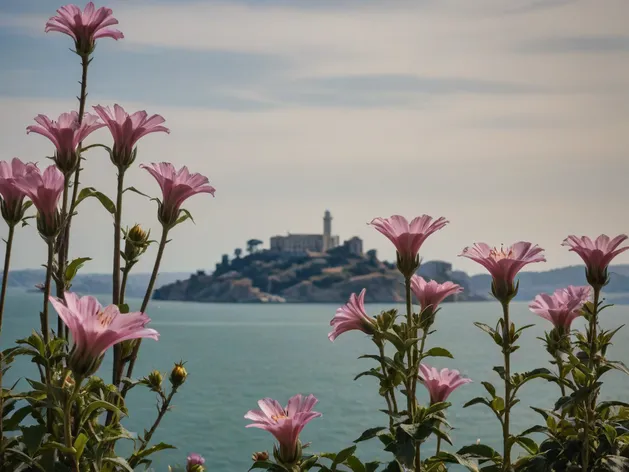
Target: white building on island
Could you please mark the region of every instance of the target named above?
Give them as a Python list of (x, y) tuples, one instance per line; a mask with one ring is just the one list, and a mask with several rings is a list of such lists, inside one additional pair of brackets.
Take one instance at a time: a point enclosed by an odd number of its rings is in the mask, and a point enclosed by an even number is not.
[[(325, 252), (339, 246), (339, 236), (332, 235), (332, 216), (330, 211), (326, 210), (323, 219), (323, 234), (289, 234), (285, 236), (274, 236), (270, 238), (270, 250), (275, 251), (289, 253), (318, 252)], [(362, 255), (362, 241), (359, 237), (354, 237), (344, 243), (352, 254)]]

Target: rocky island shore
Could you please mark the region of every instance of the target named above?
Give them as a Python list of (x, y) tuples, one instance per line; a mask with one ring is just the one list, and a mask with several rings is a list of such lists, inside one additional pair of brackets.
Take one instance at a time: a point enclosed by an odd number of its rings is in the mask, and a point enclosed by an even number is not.
[[(163, 300), (227, 303), (342, 303), (348, 300), (350, 294), (366, 288), (366, 302), (404, 302), (403, 281), (394, 265), (378, 259), (375, 251), (369, 251), (365, 255), (352, 253), (347, 246), (339, 246), (324, 253), (308, 252), (301, 254), (289, 254), (268, 250), (253, 252), (242, 258), (239, 253), (231, 260), (225, 255), (212, 274), (199, 271), (186, 279), (162, 286), (154, 292), (154, 299)], [(450, 280), (463, 286), (464, 292), (452, 298), (452, 301), (476, 301), (487, 300), (485, 296), (471, 292), (466, 274), (453, 272), (449, 263), (433, 261), (422, 265), (418, 273), (426, 278), (442, 282)]]

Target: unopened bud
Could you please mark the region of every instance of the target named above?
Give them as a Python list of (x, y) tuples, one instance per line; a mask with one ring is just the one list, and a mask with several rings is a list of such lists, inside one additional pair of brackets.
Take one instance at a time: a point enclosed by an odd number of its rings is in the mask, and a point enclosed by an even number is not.
[(157, 392), (161, 391), (162, 381), (163, 383), (163, 378), (162, 373), (157, 370), (153, 370), (146, 379), (147, 384), (151, 390)]
[(204, 466), (205, 460), (200, 454), (192, 453), (187, 457), (186, 472), (203, 472), (207, 469)]
[(128, 262), (136, 262), (139, 257), (145, 252), (149, 244), (150, 231), (145, 231), (137, 224), (126, 232), (125, 238), (124, 259)]
[(177, 388), (182, 385), (185, 381), (188, 375), (186, 370), (184, 367), (184, 363), (182, 360), (180, 363), (176, 363), (170, 375), (170, 381), (173, 387)]
[(253, 453), (252, 458), (253, 462), (263, 461), (267, 461), (269, 458), (269, 453), (265, 451), (261, 451), (263, 452), (257, 452)]

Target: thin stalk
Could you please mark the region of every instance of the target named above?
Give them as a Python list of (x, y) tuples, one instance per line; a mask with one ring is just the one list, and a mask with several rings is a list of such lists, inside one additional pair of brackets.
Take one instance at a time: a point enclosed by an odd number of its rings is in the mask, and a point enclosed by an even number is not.
[[(65, 407), (64, 414), (64, 431), (65, 443), (66, 447), (71, 448), (73, 447), (72, 429), (71, 419), (72, 407), (75, 400), (78, 394), (82, 382), (82, 378), (75, 378), (75, 385), (72, 393)], [(74, 472), (80, 472), (79, 464), (75, 457), (72, 454), (71, 459), (73, 463), (73, 468)]]
[[(54, 240), (48, 240), (47, 242), (48, 250), (44, 291), (43, 309), (40, 318), (43, 338), (46, 351), (48, 350), (49, 338), (49, 332), (48, 311), (52, 274), (52, 268), (54, 256)], [(53, 422), (53, 411), (51, 408), (47, 408), (47, 431), (52, 434)], [(46, 358), (45, 371), (46, 385), (50, 387), (51, 385), (51, 377), (50, 366)], [(51, 395), (49, 391), (47, 395)]]
[[(145, 312), (151, 298), (152, 292), (158, 275), (161, 262), (167, 241), (169, 228), (163, 226), (162, 234), (154, 266), (144, 299), (140, 310), (143, 314)], [(141, 343), (141, 339), (138, 339), (135, 343), (133, 351), (130, 358), (129, 365), (127, 370), (126, 377), (131, 378), (135, 362), (137, 358)], [(126, 394), (126, 388), (122, 393), (123, 399)]]
[(511, 447), (509, 439), (510, 433), (510, 413), (512, 401), (511, 396), (510, 367), (510, 347), (511, 349), (510, 336), (509, 302), (502, 302), (504, 326), (503, 329), (503, 351), (504, 357), (505, 381), (505, 408), (503, 425), (503, 471), (509, 471), (511, 467)]
[[(164, 416), (169, 409), (170, 402), (176, 393), (178, 388), (173, 388), (167, 398), (162, 397), (163, 402), (160, 409), (157, 417), (154, 423), (142, 441), (142, 444), (136, 454), (139, 454), (145, 450)], [(137, 465), (132, 458), (129, 462), (131, 467), (135, 467)]]
[(439, 435), (437, 438), (436, 452), (435, 455), (438, 455), (440, 453), (441, 443), (441, 438)]
[[(81, 125), (85, 111), (87, 96), (87, 79), (88, 67), (90, 62), (89, 55), (81, 55), (82, 76), (81, 76), (79, 101), (78, 124)], [(61, 248), (59, 252), (59, 259), (64, 261), (68, 259), (69, 249), (71, 223), (73, 216), (73, 211), (69, 211), (64, 227), (63, 232)], [(81, 157), (79, 153), (77, 166), (74, 174), (72, 194), (69, 209), (74, 210), (78, 196), (79, 182), (81, 167)], [(78, 143), (77, 152), (81, 147), (82, 143)], [(67, 328), (65, 334), (67, 339)]]
[[(0, 294), (0, 336), (2, 332), (2, 324), (4, 308), (5, 306), (6, 292), (8, 284), (10, 261), (12, 249), (13, 241), (14, 237), (15, 225), (9, 225), (9, 231), (6, 243), (5, 259), (4, 264), (2, 286)], [(0, 428), (2, 427), (0, 423)]]
[[(66, 247), (64, 239), (67, 235), (64, 228), (61, 233), (60, 239), (57, 241), (58, 245), (58, 264), (56, 288), (56, 296), (63, 299), (65, 290), (65, 267), (67, 260)], [(61, 220), (66, 222), (67, 218), (69, 189), (69, 181), (67, 174), (64, 183), (64, 187), (62, 201)], [(57, 316), (57, 336), (63, 338), (65, 337), (65, 326), (60, 316)]]
[[(2, 322), (9, 275), (10, 260), (14, 235), (15, 225), (11, 224), (9, 226), (9, 233), (6, 242), (5, 262), (4, 263), (2, 286), (0, 294), (0, 337), (1, 339), (2, 327)], [(3, 355), (1, 351), (0, 353), (0, 416), (3, 410), (2, 369)], [(3, 442), (4, 438), (3, 433), (3, 422), (1, 416), (0, 417), (0, 463), (4, 463), (3, 452)]]
[[(411, 296), (411, 277), (405, 277), (405, 293), (407, 317), (407, 338), (410, 339), (416, 336), (413, 327), (412, 299)], [(412, 424), (415, 414), (415, 398), (414, 393), (415, 389), (413, 384), (416, 379), (414, 373), (410, 371), (410, 381), (407, 386), (407, 405), (409, 417)], [(408, 355), (408, 360), (409, 370), (414, 370), (413, 363), (415, 357), (414, 353), (417, 348), (415, 344), (409, 348)]]
[[(116, 207), (114, 227), (114, 245), (112, 283), (113, 287), (112, 294), (112, 303), (117, 306), (120, 302), (120, 277), (121, 273), (120, 266), (120, 245), (121, 231), (122, 203), (124, 180), (124, 169), (120, 167), (117, 180), (117, 190)], [(118, 386), (120, 382), (120, 376), (122, 372), (122, 344), (119, 343), (114, 346), (114, 356), (112, 370), (112, 384)]]
[[(392, 403), (391, 396), (394, 396), (394, 391), (392, 387), (391, 389), (386, 391), (384, 395), (387, 405), (387, 410), (389, 413), (389, 427), (393, 433), (393, 428), (394, 422), (392, 414), (394, 412)], [(384, 349), (384, 345), (382, 341), (377, 342), (379, 349), (381, 360), (381, 365), (383, 376), (388, 379), (388, 376), (386, 366), (384, 359), (385, 354)]]
[(416, 472), (420, 472), (421, 470), (421, 445), (419, 442), (416, 446), (415, 457), (415, 470)]
[[(593, 392), (584, 402), (584, 411), (585, 415), (584, 424), (584, 434), (582, 451), (583, 469), (584, 472), (588, 471), (590, 447), (590, 422), (594, 419), (593, 405), (597, 399)], [(588, 366), (591, 372), (594, 368), (594, 359), (596, 355), (597, 329), (597, 324), (598, 310), (600, 299), (601, 288), (597, 286), (593, 286), (594, 292), (593, 311), (590, 319), (589, 328), (589, 355)]]
[(120, 290), (120, 294), (119, 303), (122, 304), (125, 302), (125, 295), (128, 278), (129, 272), (130, 274), (131, 266), (127, 263), (122, 272), (122, 278)]

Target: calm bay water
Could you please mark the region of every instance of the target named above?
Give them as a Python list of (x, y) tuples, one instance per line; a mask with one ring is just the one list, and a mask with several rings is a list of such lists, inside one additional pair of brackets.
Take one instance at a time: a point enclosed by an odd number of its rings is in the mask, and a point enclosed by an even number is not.
[[(272, 437), (264, 431), (244, 428), (247, 423), (243, 416), (262, 397), (269, 396), (283, 403), (295, 393), (314, 394), (321, 400), (315, 409), (324, 415), (308, 425), (302, 437), (304, 441), (312, 441), (314, 451), (337, 451), (350, 445), (365, 429), (386, 424), (386, 416), (376, 410), (384, 408), (384, 400), (377, 395), (376, 381), (368, 377), (352, 380), (357, 373), (372, 367), (374, 361), (357, 359), (362, 353), (375, 353), (371, 342), (361, 333), (345, 333), (333, 344), (326, 337), (336, 305), (223, 305), (154, 301), (150, 307), (151, 325), (161, 333), (161, 341), (144, 341), (135, 373), (140, 377), (155, 368), (168, 373), (175, 361), (186, 360), (189, 378), (175, 398), (173, 410), (167, 414), (153, 442), (165, 441), (177, 446), (180, 450), (156, 453), (152, 469), (165, 472), (168, 464), (183, 463), (189, 451), (205, 455), (211, 472), (245, 471), (249, 468), (251, 452), (272, 449)], [(440, 345), (450, 350), (456, 359), (434, 359), (434, 366), (456, 368), (475, 381), (451, 395), (450, 421), (456, 429), (451, 433), (457, 447), (472, 443), (478, 439), (499, 449), (499, 428), (491, 412), (481, 405), (462, 410), (461, 405), (466, 401), (485, 392), (479, 381), (488, 380), (497, 385), (499, 379), (490, 368), (501, 363), (499, 351), (488, 336), (473, 326), (473, 320), (493, 325), (499, 315), (499, 304), (487, 302), (447, 304), (437, 317), (437, 332), (430, 338), (429, 346)], [(27, 336), (33, 328), (38, 328), (41, 295), (14, 291), (9, 293), (0, 347), (6, 348), (14, 339)], [(526, 331), (512, 362), (515, 372), (548, 365), (548, 355), (537, 338), (549, 324), (528, 311), (525, 303), (514, 303), (511, 316), (518, 326), (535, 323), (535, 327)], [(558, 395), (558, 388), (539, 379), (522, 388), (522, 403), (515, 408), (514, 430), (522, 430), (538, 421), (538, 415), (527, 406), (550, 407)], [(124, 421), (130, 431), (148, 430), (156, 414), (154, 394), (138, 386), (128, 397), (131, 416)], [(603, 397), (629, 401), (629, 378), (614, 372), (607, 374)], [(602, 325), (608, 329), (625, 323), (629, 315), (629, 306), (618, 306), (604, 311)], [(613, 359), (629, 362), (629, 330), (620, 330), (610, 354)], [(359, 457), (388, 460), (376, 439), (359, 446)], [(25, 375), (35, 377), (31, 363), (15, 364), (7, 376), (7, 383)], [(372, 304), (367, 306), (368, 312), (375, 314), (391, 306)], [(131, 308), (139, 306), (139, 300), (130, 300)], [(420, 387), (419, 394), (424, 401), (426, 393)], [(110, 358), (102, 364), (109, 367)]]

